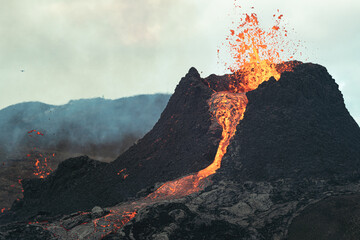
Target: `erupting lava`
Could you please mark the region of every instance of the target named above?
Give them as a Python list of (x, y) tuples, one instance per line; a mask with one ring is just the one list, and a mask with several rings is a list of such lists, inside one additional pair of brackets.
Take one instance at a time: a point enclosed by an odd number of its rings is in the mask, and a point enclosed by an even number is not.
[[(292, 70), (292, 64), (285, 64), (280, 68), (276, 65), (283, 63), (285, 59), (285, 54), (296, 53), (296, 46), (291, 42), (287, 40), (288, 32), (285, 27), (281, 25), (281, 21), (284, 15), (279, 13), (273, 15), (275, 22), (267, 32), (260, 27), (256, 13), (246, 14), (241, 18), (241, 22), (237, 28), (230, 30), (230, 35), (225, 39), (229, 42), (226, 43), (231, 58), (229, 62), (225, 62), (225, 67), (233, 73), (231, 77), (233, 81), (230, 81), (229, 90), (233, 92), (247, 92), (256, 89), (262, 82), (267, 81), (271, 76), (278, 80), (282, 72)], [(294, 59), (291, 55), (287, 60)], [(287, 49), (291, 47), (291, 52)]]
[[(266, 32), (259, 27), (258, 19), (256, 14), (252, 13), (251, 15), (246, 14), (244, 22), (236, 29), (241, 31), (237, 34), (235, 30), (231, 30), (231, 36), (227, 38), (229, 40), (230, 52), (235, 63), (229, 66), (229, 70), (235, 73), (242, 69), (243, 77), (243, 81), (240, 83), (241, 87), (245, 85), (245, 91), (253, 90), (257, 88), (258, 85), (267, 80), (272, 76), (278, 79), (280, 75), (275, 68), (276, 64), (281, 62), (279, 53), (277, 50), (277, 44), (271, 40), (275, 40), (278, 35), (279, 27), (279, 21), (273, 26), (270, 32)], [(232, 86), (236, 88), (238, 86)]]

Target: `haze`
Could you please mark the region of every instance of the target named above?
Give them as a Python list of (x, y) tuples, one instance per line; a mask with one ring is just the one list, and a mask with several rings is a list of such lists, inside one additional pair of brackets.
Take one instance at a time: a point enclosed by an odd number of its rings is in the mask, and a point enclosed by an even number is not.
[[(132, 95), (157, 92), (172, 93), (180, 79), (194, 65), (204, 78), (212, 73), (221, 74), (225, 73), (224, 66), (218, 63), (217, 50), (228, 33), (232, 22), (237, 16), (233, 15), (233, 0), (140, 0), (136, 1), (118, 0), (60, 0), (56, 1), (40, 0), (0, 0), (1, 5), (0, 12), (0, 109), (24, 101), (39, 101), (51, 104), (63, 104), (72, 99), (101, 97), (113, 99)], [(360, 82), (357, 72), (360, 65), (359, 53), (360, 33), (358, 26), (360, 19), (360, 2), (353, 0), (336, 1), (332, 0), (306, 0), (302, 1), (290, 0), (262, 0), (252, 1), (238, 0), (238, 5), (247, 4), (254, 6), (261, 22), (268, 23), (278, 8), (283, 15), (288, 27), (295, 29), (296, 39), (301, 40), (306, 49), (298, 60), (315, 62), (325, 66), (338, 83), (344, 96), (347, 107), (354, 118), (360, 123), (360, 94)]]

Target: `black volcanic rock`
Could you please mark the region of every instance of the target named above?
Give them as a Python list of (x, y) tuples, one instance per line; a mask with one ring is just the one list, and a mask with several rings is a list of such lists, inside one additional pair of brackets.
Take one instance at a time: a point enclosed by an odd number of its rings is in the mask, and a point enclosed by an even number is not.
[(144, 209), (139, 213), (141, 221), (134, 221), (127, 225), (122, 230), (123, 233), (114, 234), (103, 239), (113, 239), (130, 240), (132, 235), (134, 239), (159, 239), (188, 239), (194, 240), (198, 239), (217, 240), (236, 240), (240, 237), (244, 238), (249, 236), (246, 230), (226, 221), (205, 219), (200, 215), (193, 212), (183, 203), (161, 203)]
[(111, 206), (128, 199), (135, 197), (137, 192), (145, 188), (150, 188), (156, 183), (175, 179), (184, 175), (198, 171), (212, 163), (217, 150), (217, 146), (221, 136), (221, 127), (212, 120), (207, 101), (213, 93), (202, 81), (199, 74), (195, 68), (191, 68), (188, 74), (182, 78), (163, 113), (153, 129), (112, 163), (103, 163), (84, 157), (69, 159), (60, 164), (57, 170), (46, 179), (39, 179), (23, 180), (24, 198), (14, 203), (12, 210), (22, 218), (31, 216), (41, 212), (51, 215), (62, 214), (91, 209), (95, 206)]
[(295, 218), (289, 228), (289, 234), (288, 239), (291, 240), (314, 239), (321, 240), (336, 240), (341, 239), (354, 240), (358, 240), (360, 237), (360, 194), (352, 194), (354, 195), (336, 196), (327, 198), (308, 207)]
[(18, 223), (14, 224), (10, 224), (5, 226), (0, 226), (0, 240), (50, 240), (54, 239), (53, 235), (48, 231), (38, 226), (31, 226), (25, 223)]
[(237, 127), (237, 131), (228, 148), (227, 154), (223, 158), (221, 170), (222, 176), (238, 181), (245, 181), (249, 180), (262, 181), (277, 180), (285, 178), (293, 178), (300, 179), (307, 178), (330, 179), (337, 181), (359, 177), (360, 170), (360, 129), (345, 107), (343, 97), (334, 80), (327, 72), (325, 68), (319, 65), (309, 63), (296, 66), (293, 72), (284, 72), (279, 80), (272, 79), (262, 84), (255, 90), (247, 93), (249, 102), (243, 119)]

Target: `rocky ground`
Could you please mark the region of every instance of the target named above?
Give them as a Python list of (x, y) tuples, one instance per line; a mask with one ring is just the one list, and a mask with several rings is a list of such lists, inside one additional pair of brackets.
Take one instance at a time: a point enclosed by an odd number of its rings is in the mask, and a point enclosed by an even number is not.
[[(80, 212), (65, 216), (58, 220), (44, 216), (37, 216), (34, 223), (6, 225), (0, 228), (1, 232), (0, 239), (145, 239), (275, 239), (358, 239), (360, 221), (357, 214), (360, 210), (360, 206), (358, 202), (360, 194), (360, 183), (344, 183), (335, 185), (326, 181), (308, 180), (300, 183), (287, 179), (283, 179), (275, 182), (245, 182), (241, 184), (227, 181), (214, 182), (203, 191), (184, 198), (157, 202), (142, 200), (124, 203), (113, 207), (104, 209), (97, 207), (90, 212)], [(126, 220), (122, 212), (139, 209), (135, 217), (119, 229), (119, 222)]]
[[(326, 182), (310, 181), (299, 184), (284, 179), (273, 183), (265, 182), (248, 182), (241, 184), (224, 181), (214, 184), (201, 193), (182, 200), (165, 202), (141, 210), (135, 218), (126, 225), (121, 231), (116, 234), (119, 239), (283, 239), (287, 238), (292, 239), (357, 239), (344, 236), (357, 236), (359, 220), (354, 211), (359, 211), (359, 206), (356, 201), (359, 195), (360, 183), (331, 186)], [(353, 223), (343, 231), (338, 231), (336, 235), (327, 234), (319, 238), (315, 237), (332, 229), (333, 225), (326, 225), (330, 220), (335, 221), (340, 218), (344, 219), (344, 215), (339, 213), (333, 218), (325, 217), (319, 221), (312, 220), (318, 225), (322, 225), (324, 229), (322, 233), (312, 235), (311, 231), (306, 233), (307, 238), (300, 238), (306, 234), (298, 229), (311, 226), (312, 222), (300, 226), (299, 221), (304, 221), (303, 210), (315, 203), (319, 204), (345, 195), (350, 199), (355, 199), (353, 203), (339, 201), (337, 207), (342, 210), (353, 211), (352, 218), (347, 221)], [(162, 224), (159, 220), (163, 216), (168, 218)], [(313, 209), (307, 211), (316, 214)], [(174, 211), (178, 214), (173, 216)], [(353, 196), (354, 192), (358, 195)], [(288, 236), (290, 224), (290, 233)]]

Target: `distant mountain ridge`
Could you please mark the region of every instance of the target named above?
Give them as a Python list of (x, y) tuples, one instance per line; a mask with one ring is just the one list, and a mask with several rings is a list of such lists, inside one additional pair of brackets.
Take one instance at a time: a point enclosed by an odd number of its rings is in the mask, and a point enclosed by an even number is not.
[[(153, 94), (151, 95), (140, 95), (112, 100), (101, 98), (71, 100), (67, 104), (55, 106), (39, 102), (26, 102), (13, 105), (0, 110), (0, 127), (3, 131), (0, 135), (0, 152), (13, 152), (25, 147), (33, 147), (34, 143), (33, 139), (29, 138), (28, 131), (35, 129), (43, 133), (44, 137), (39, 137), (35, 140), (38, 148), (49, 148), (68, 151), (72, 151), (86, 154), (90, 151), (103, 150), (104, 154), (112, 154), (115, 156), (125, 149), (137, 139), (141, 137), (153, 127), (170, 98), (170, 94)], [(112, 149), (119, 151), (114, 153)]]

